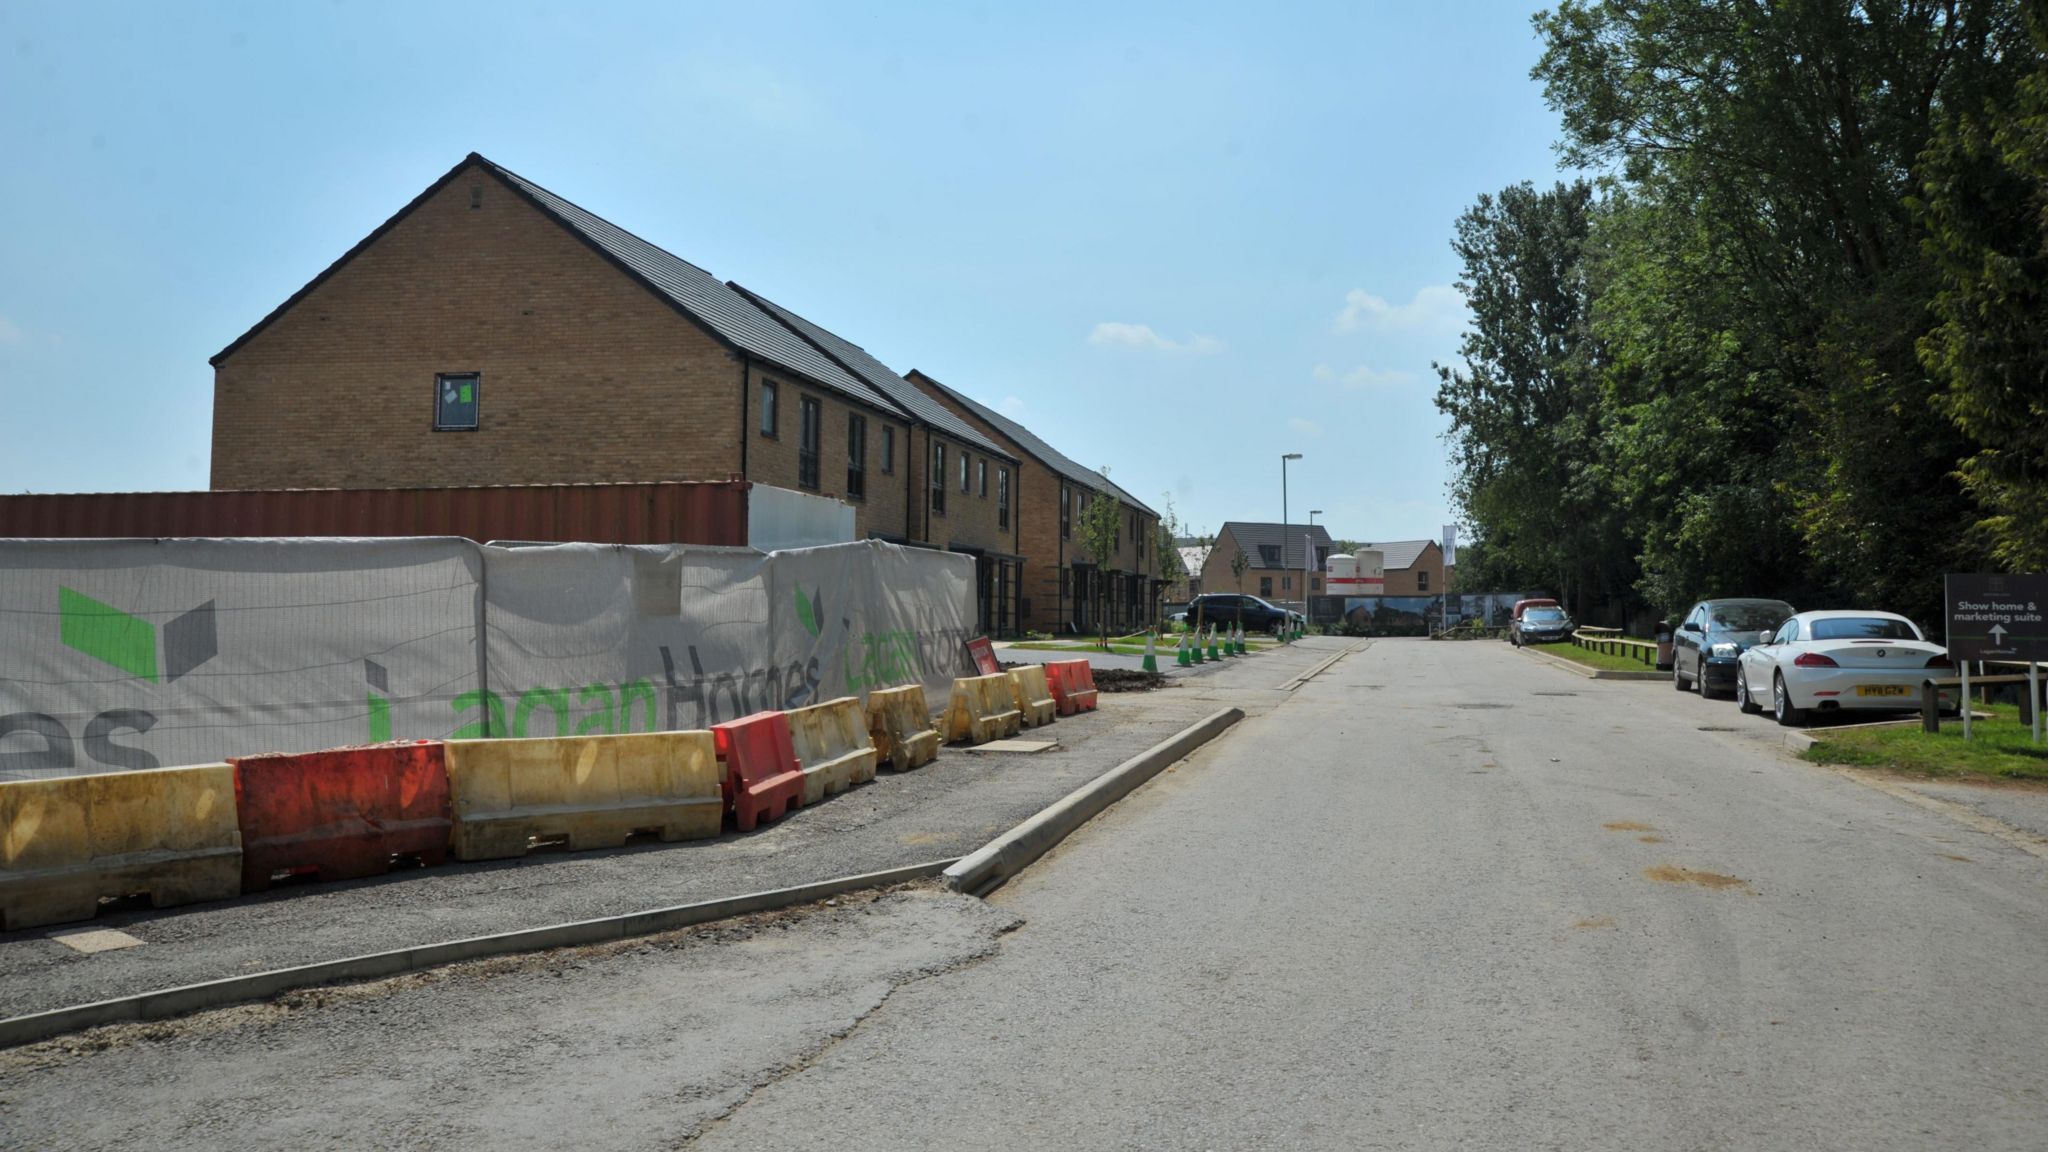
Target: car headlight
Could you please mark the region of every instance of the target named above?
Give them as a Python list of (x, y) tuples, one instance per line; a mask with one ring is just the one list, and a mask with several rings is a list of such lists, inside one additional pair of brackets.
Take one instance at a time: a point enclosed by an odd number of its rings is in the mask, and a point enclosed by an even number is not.
[(1711, 655), (1718, 657), (1734, 657), (1739, 655), (1739, 646), (1733, 643), (1718, 643), (1711, 646)]

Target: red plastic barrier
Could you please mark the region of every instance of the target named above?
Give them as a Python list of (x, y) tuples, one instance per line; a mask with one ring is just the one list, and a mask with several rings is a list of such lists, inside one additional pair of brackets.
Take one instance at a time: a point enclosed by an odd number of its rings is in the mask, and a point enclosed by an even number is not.
[(377, 876), (390, 870), (393, 857), (414, 857), (424, 866), (440, 865), (447, 858), (451, 829), (450, 799), (442, 744), (438, 741), (412, 741), (352, 747), (302, 754), (276, 754), (232, 759), (242, 850), (242, 890), (246, 893), (266, 890), (277, 873), (314, 874), (325, 881)]
[(1083, 710), (1096, 710), (1098, 701), (1098, 693), (1093, 680), (1091, 664), (1085, 659), (1046, 662), (1048, 685), (1053, 695), (1058, 715), (1067, 716)]
[(712, 726), (718, 755), (727, 767), (725, 791), (739, 831), (751, 831), (761, 819), (773, 820), (795, 810), (802, 803), (803, 777), (794, 751), (787, 715), (778, 711), (762, 711), (734, 721)]

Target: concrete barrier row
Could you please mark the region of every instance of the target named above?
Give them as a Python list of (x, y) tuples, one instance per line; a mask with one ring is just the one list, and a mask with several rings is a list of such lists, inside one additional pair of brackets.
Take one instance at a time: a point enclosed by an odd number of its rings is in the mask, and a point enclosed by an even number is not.
[(93, 918), (102, 899), (143, 897), (158, 908), (260, 892), (284, 878), (339, 880), (383, 875), (395, 866), (518, 857), (541, 845), (561, 844), (573, 850), (618, 846), (639, 835), (671, 842), (718, 835), (728, 810), (742, 832), (874, 778), (879, 761), (905, 771), (933, 760), (941, 740), (983, 743), (1095, 704), (1092, 677), (1085, 659), (957, 680), (936, 730), (919, 685), (871, 692), (866, 705), (850, 697), (785, 712), (763, 712), (705, 730), (553, 738), (398, 742), (304, 753), (238, 757), (230, 763), (0, 783), (0, 931)]

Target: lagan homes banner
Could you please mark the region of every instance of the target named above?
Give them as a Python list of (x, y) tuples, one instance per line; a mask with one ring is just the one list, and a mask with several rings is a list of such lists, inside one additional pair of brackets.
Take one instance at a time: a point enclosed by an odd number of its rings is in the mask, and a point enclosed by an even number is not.
[(971, 558), (868, 542), (762, 555), (751, 550), (584, 545), (482, 546), (460, 539), (299, 540), (0, 541), (0, 780), (206, 762), (266, 750), (299, 751), (389, 738), (523, 736), (694, 728), (756, 711), (918, 681), (939, 698), (965, 667), (964, 643), (976, 618)]

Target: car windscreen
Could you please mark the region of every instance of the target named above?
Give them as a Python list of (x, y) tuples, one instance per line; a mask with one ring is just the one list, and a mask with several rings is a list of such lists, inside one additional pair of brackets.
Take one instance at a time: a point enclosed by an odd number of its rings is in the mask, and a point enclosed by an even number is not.
[(1779, 604), (1730, 604), (1714, 606), (1709, 617), (1712, 631), (1756, 632), (1774, 630), (1792, 614), (1791, 606)]
[(1911, 625), (1905, 621), (1878, 617), (1859, 618), (1846, 617), (1817, 619), (1810, 622), (1811, 635), (1813, 640), (1859, 640), (1863, 639), (1912, 641), (1920, 639)]
[(1557, 608), (1540, 607), (1525, 610), (1523, 617), (1524, 623), (1547, 624), (1562, 623), (1567, 618), (1562, 610)]

